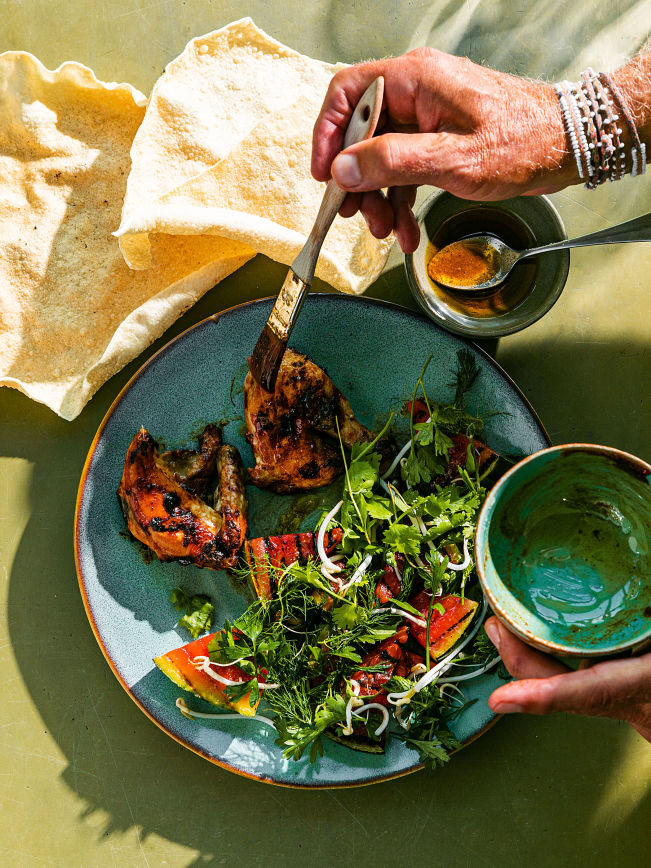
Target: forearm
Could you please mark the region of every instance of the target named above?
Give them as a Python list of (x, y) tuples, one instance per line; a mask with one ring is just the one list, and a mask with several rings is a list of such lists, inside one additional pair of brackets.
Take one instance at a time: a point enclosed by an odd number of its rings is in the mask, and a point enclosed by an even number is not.
[[(393, 230), (404, 252), (416, 250), (419, 234), (411, 209), (417, 186), (425, 184), (439, 187), (461, 198), (484, 201), (555, 192), (583, 181), (591, 190), (608, 180), (616, 181), (626, 174), (639, 174), (651, 156), (651, 45), (611, 76), (586, 72), (578, 83), (563, 82), (553, 85), (514, 77), (433, 49), (421, 48), (396, 58), (359, 64), (334, 75), (314, 130), (312, 172), (317, 181), (332, 178), (348, 195), (341, 213), (346, 217), (361, 209), (374, 235), (383, 237)], [(348, 119), (361, 94), (378, 75), (384, 76), (384, 112), (379, 134), (340, 153)]]
[(651, 41), (645, 47), (640, 54), (612, 74), (612, 78), (624, 97), (631, 113), (641, 141), (646, 145), (647, 163), (651, 157)]

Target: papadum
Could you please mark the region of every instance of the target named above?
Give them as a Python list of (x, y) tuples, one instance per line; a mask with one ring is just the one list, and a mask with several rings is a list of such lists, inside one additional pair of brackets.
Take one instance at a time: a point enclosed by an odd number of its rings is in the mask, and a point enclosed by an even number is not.
[(126, 266), (113, 233), (119, 224), (130, 165), (129, 149), (145, 114), (145, 97), (129, 85), (100, 83), (89, 69), (72, 61), (50, 72), (33, 56), (20, 51), (0, 54), (0, 385), (12, 386), (48, 406), (65, 419), (73, 419), (102, 384), (155, 339), (210, 288), (256, 254), (252, 246), (216, 236), (150, 235), (151, 269), (137, 273)]
[[(127, 263), (134, 269), (150, 269), (152, 261), (150, 242), (153, 233), (169, 236), (218, 235), (246, 244), (276, 260), (289, 264), (303, 245), (316, 216), (326, 186), (312, 179), (310, 165), (312, 129), (336, 66), (305, 57), (268, 36), (247, 18), (192, 40), (156, 83), (142, 124), (135, 137), (131, 153), (132, 163), (118, 238)], [(315, 274), (341, 291), (360, 293), (379, 276), (392, 241), (374, 239), (360, 214), (350, 219), (336, 218), (323, 246)]]

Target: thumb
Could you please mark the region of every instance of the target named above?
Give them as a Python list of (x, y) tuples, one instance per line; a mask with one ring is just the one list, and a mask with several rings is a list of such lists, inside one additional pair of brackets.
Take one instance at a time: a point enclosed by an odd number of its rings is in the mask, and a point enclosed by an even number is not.
[(563, 711), (592, 715), (630, 719), (640, 704), (651, 702), (651, 654), (644, 657), (601, 662), (590, 668), (553, 676), (548, 678), (528, 679), (511, 683), (497, 689), (491, 696), (489, 702), (491, 708), (497, 712), (520, 712), (542, 714)]
[(446, 133), (387, 133), (353, 145), (337, 156), (331, 166), (332, 177), (341, 188), (347, 191), (362, 192), (400, 186), (428, 184), (442, 187), (445, 177), (453, 171), (463, 167), (468, 146), (467, 137)]

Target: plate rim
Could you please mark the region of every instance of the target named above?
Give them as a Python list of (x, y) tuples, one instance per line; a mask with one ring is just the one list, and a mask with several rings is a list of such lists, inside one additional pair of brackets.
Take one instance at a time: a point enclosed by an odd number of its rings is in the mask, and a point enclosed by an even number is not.
[[(401, 771), (376, 775), (363, 781), (328, 783), (305, 781), (294, 783), (274, 779), (264, 773), (256, 774), (242, 770), (210, 754), (166, 728), (149, 710), (127, 684), (110, 655), (103, 641), (87, 596), (83, 574), (80, 546), (81, 514), (91, 465), (104, 430), (128, 391), (154, 361), (189, 333), (212, 322), (217, 323), (221, 317), (241, 309), (267, 305), (275, 301), (276, 295), (239, 303), (196, 322), (172, 338), (145, 360), (128, 380), (111, 403), (100, 423), (89, 447), (80, 476), (74, 512), (73, 537), (75, 568), (83, 606), (93, 633), (102, 653), (115, 677), (135, 704), (160, 730), (183, 746), (215, 765), (243, 777), (271, 785), (293, 789), (344, 789), (366, 786), (406, 776), (424, 768), (424, 763), (417, 763)], [(326, 292), (310, 293), (310, 298), (350, 302), (375, 307), (383, 307), (420, 320), (436, 331), (446, 333), (446, 330), (422, 313), (391, 301)], [(469, 345), (493, 367), (513, 389), (531, 414), (548, 445), (552, 445), (549, 435), (539, 416), (520, 388), (499, 363), (483, 348), (465, 336), (454, 334), (455, 339)], [(488, 723), (463, 742), (462, 747), (466, 747), (494, 726), (502, 715), (496, 714)]]

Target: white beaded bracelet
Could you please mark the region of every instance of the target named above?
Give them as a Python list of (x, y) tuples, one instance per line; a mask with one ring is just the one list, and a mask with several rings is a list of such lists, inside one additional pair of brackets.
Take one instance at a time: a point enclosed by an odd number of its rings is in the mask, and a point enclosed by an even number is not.
[(584, 174), (582, 160), (582, 156), (573, 121), (569, 104), (572, 100), (568, 96), (563, 87), (563, 83), (556, 83), (554, 88), (558, 96), (566, 132), (569, 138), (580, 179), (584, 180)]
[(558, 97), (565, 129), (580, 178), (588, 189), (594, 189), (607, 180), (612, 181), (621, 179), (626, 172), (627, 162), (626, 148), (620, 137), (625, 130), (617, 124), (622, 118), (631, 138), (630, 151), (630, 173), (633, 177), (646, 171), (646, 150), (622, 94), (608, 75), (588, 68), (577, 83), (562, 81), (555, 84), (554, 89)]

